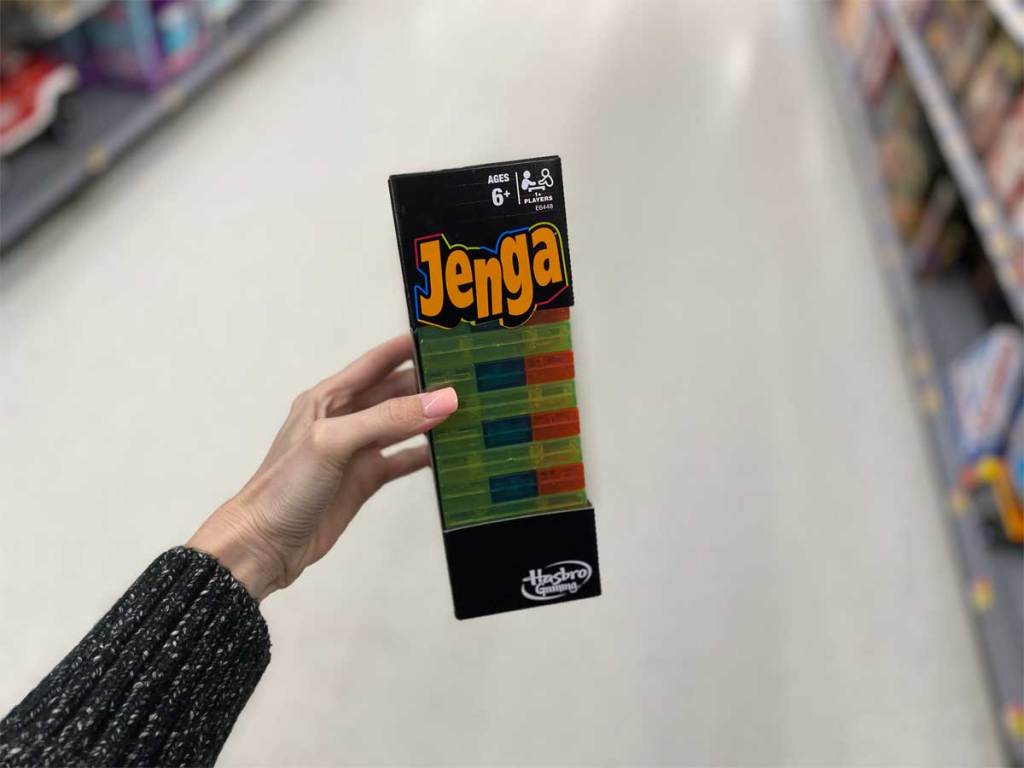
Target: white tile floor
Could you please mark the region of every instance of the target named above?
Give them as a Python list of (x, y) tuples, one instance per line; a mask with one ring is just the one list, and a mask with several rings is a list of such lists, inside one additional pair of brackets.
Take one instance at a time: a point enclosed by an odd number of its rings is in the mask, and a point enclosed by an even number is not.
[(400, 280), (385, 180), (389, 173), (558, 152), (564, 161), (578, 302), (574, 321), (590, 492), (598, 510), (605, 595), (599, 600), (463, 623), (452, 618), (430, 478), (424, 474), (394, 485), (373, 501), (329, 558), (264, 605), (275, 645), (274, 660), (223, 753), (221, 765), (622, 764), (984, 765), (999, 762), (994, 726), (923, 441), (902, 374), (899, 351), (806, 6), (773, 2), (339, 4), (320, 5), (26, 242), (0, 265), (3, 438), (0, 448), (0, 710), (13, 705), (81, 635), (157, 552), (181, 541), (254, 468), (294, 393), (404, 325)]

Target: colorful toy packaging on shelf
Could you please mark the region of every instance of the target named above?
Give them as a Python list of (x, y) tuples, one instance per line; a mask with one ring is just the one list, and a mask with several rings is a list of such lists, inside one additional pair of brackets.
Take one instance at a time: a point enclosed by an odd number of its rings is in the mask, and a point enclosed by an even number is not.
[(987, 157), (986, 167), (994, 191), (999, 197), (1007, 209), (1012, 209), (1019, 198), (1024, 197), (1024, 92), (1017, 99), (1014, 107), (1005, 120)]
[(79, 72), (75, 67), (42, 54), (20, 50), (0, 52), (0, 157), (6, 157), (44, 133), (58, 136), (69, 116), (63, 100), (79, 86)]
[(973, 69), (983, 54), (997, 23), (984, 2), (938, 2), (932, 3), (928, 13), (924, 14), (924, 40), (949, 91), (955, 95), (960, 93)]
[(1024, 543), (1024, 407), (1021, 407), (1011, 429), (1006, 452), (1006, 463), (1012, 491), (1012, 497), (1016, 502), (1017, 513), (1016, 517), (1017, 523), (1015, 527), (1018, 535), (1015, 539), (1017, 543)]
[[(852, 60), (871, 110), (880, 170), (886, 184), (890, 214), (909, 247), (907, 251), (916, 272), (925, 277), (937, 276), (957, 267), (966, 270), (989, 318), (1005, 318), (1006, 279), (1024, 292), (1024, 240), (1017, 239), (998, 279), (981, 244), (954, 179), (949, 174), (913, 84), (898, 56), (893, 56), (889, 32), (877, 8), (870, 3), (841, 3), (837, 7), (837, 25), (843, 42), (858, 52)], [(995, 191), (1015, 227), (1024, 227), (1024, 99), (1015, 67), (1024, 65), (1024, 54), (1011, 65), (1007, 40), (984, 4), (957, 2), (901, 4), (911, 21), (926, 31), (932, 58), (952, 92), (960, 91), (965, 109), (974, 104), (977, 108), (964, 114), (964, 127), (975, 130), (974, 139), (991, 147), (982, 157)]]
[(596, 596), (601, 592), (594, 513), (585, 491), (569, 311), (574, 302), (560, 158), (547, 157), (442, 171), (391, 176), (389, 183), (410, 325), (415, 339), (420, 385), (425, 391), (453, 385), (459, 396), (459, 410), (430, 434), (436, 489), (456, 618), (461, 619)]
[(897, 65), (888, 81), (874, 112), (877, 135), (877, 148), (880, 170), (888, 190), (890, 213), (904, 238), (909, 240), (915, 231), (926, 204), (929, 190), (941, 167), (941, 156), (931, 134), (906, 73), (901, 65)]
[(0, 35), (5, 45), (31, 45), (45, 43), (67, 32), (104, 6), (110, 0), (4, 0), (0, 5)]
[(89, 52), (82, 65), (85, 70), (109, 80), (152, 87), (158, 86), (186, 69), (201, 54), (205, 41), (199, 7), (189, 0), (152, 0), (148, 2), (112, 2), (82, 26)]
[(987, 455), (965, 471), (962, 480), (965, 490), (975, 498), (975, 505), (991, 541), (1020, 545), (1024, 542), (1024, 505), (1021, 488), (1008, 463), (999, 457)]
[(1012, 275), (1019, 291), (1024, 292), (1024, 92), (1017, 97), (1013, 108), (1006, 118), (986, 158), (986, 168), (994, 193), (998, 196), (1012, 220), (1017, 242), (1016, 258), (1010, 260)]
[(1004, 30), (998, 30), (972, 74), (961, 98), (960, 110), (971, 141), (978, 152), (984, 153), (995, 138), (1024, 80), (1024, 54), (1011, 37)]
[(952, 362), (950, 373), (950, 380), (958, 428), (959, 449), (963, 462), (968, 464), (987, 454), (1001, 454), (1009, 432), (1011, 421), (1020, 401), (1024, 379), (1024, 337), (1014, 325), (1002, 324), (992, 328)]
[(218, 35), (241, 4), (239, 0), (68, 0), (64, 2), (36, 2), (32, 0), (9, 0), (1, 5), (5, 48), (0, 57), (0, 156), (8, 156), (44, 133), (59, 136), (74, 122), (68, 118), (67, 98), (84, 83), (85, 88), (97, 81), (156, 87), (183, 73), (199, 59), (212, 30)]
[(59, 41), (56, 47), (62, 57), (75, 62), (89, 80), (156, 88), (179, 76), (195, 64), (214, 36), (220, 35), (231, 16), (241, 8), (240, 0), (112, 0)]
[(836, 0), (833, 18), (833, 27), (837, 38), (845, 50), (850, 59), (855, 61), (859, 60), (860, 54), (873, 25), (880, 23), (876, 10), (868, 3), (858, 2), (854, 0)]
[(859, 57), (858, 76), (861, 88), (870, 104), (877, 100), (896, 60), (895, 45), (889, 30), (876, 13), (872, 22), (867, 26), (862, 44), (862, 50)]
[(912, 266), (920, 275), (932, 275), (944, 272), (955, 264), (972, 239), (972, 232), (955, 183), (948, 175), (942, 174), (933, 185), (923, 212), (919, 219), (909, 252), (914, 262)]
[(1004, 457), (997, 454), (985, 455), (964, 471), (962, 481), (965, 489), (975, 497), (976, 505), (992, 541), (1020, 545), (1024, 544), (1024, 404), (1023, 402), (1011, 427)]
[(1017, 544), (1024, 544), (1024, 337), (1014, 325), (1000, 325), (991, 329), (953, 363), (950, 374), (960, 451), (964, 468), (962, 482), (965, 489), (975, 497), (982, 520), (993, 540)]

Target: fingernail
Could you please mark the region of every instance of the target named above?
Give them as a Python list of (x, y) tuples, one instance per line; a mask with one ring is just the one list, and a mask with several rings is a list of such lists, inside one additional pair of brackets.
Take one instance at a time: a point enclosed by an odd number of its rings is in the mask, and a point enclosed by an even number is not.
[(436, 391), (422, 394), (420, 398), (423, 414), (427, 418), (437, 418), (447, 416), (454, 412), (458, 406), (458, 397), (454, 388), (449, 387)]

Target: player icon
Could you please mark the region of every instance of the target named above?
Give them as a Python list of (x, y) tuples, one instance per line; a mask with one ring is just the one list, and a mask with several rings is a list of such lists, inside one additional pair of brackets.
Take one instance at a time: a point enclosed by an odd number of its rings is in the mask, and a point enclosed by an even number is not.
[(522, 180), (520, 184), (521, 189), (525, 192), (529, 192), (545, 187), (550, 188), (554, 186), (554, 181), (548, 168), (542, 168), (541, 173), (540, 180), (534, 181), (531, 177), (531, 172), (525, 169), (522, 174)]

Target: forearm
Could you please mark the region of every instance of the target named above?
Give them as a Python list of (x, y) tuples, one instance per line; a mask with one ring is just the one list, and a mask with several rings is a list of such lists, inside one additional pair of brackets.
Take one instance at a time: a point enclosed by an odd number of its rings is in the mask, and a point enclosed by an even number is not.
[(304, 569), (326, 555), (365, 501), (384, 484), (429, 465), (430, 455), (426, 444), (383, 453), (388, 448), (436, 427), (458, 407), (457, 392), (449, 387), (419, 395), (415, 370), (404, 366), (414, 355), (413, 338), (406, 333), (374, 348), (340, 372), (326, 378), (297, 397), (261, 466), (238, 494), (215, 511), (185, 546), (169, 551), (156, 560), (90, 633), (0, 724), (0, 766), (71, 765), (211, 765), (270, 659), (268, 632), (257, 602), (294, 581)]
[(269, 636), (256, 603), (233, 576), (209, 556), (180, 546), (161, 555), (58, 666), (0, 723), (0, 765), (192, 765), (213, 763), (239, 714), (269, 661)]

